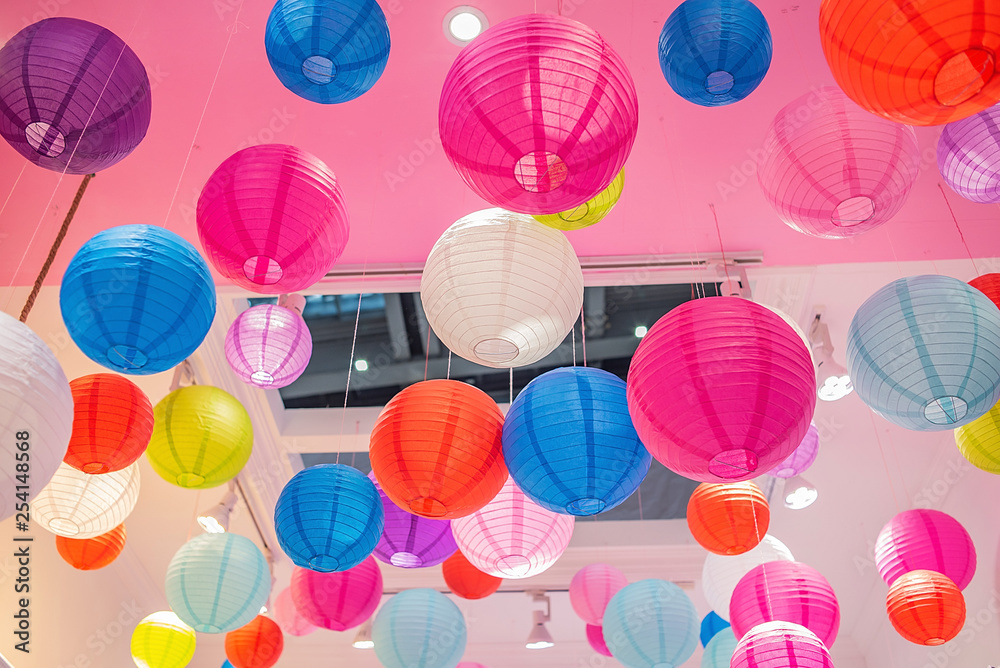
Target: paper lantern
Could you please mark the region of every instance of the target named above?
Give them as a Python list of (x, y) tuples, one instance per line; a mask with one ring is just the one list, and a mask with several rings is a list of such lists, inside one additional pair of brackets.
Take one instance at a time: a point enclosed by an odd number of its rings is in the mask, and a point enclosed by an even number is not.
[(318, 158), (293, 146), (278, 144), (250, 146), (233, 154), (216, 169), (202, 190), (197, 207), (198, 234), (208, 259), (219, 273), (237, 285), (253, 292), (267, 294), (291, 293), (308, 288), (324, 276), (341, 255), (349, 237), (349, 219), (343, 192), (333, 172)]
[(731, 628), (727, 627), (719, 632), (711, 638), (705, 647), (701, 660), (701, 668), (730, 668), (730, 663), (736, 649), (738, 641)]
[(120, 525), (110, 531), (92, 538), (84, 539), (77, 539), (60, 536), (56, 536), (56, 547), (62, 558), (75, 569), (87, 571), (101, 569), (112, 563), (122, 551), (126, 542), (126, 533), (124, 525)]
[(145, 450), (152, 434), (154, 418), (152, 405), (141, 389), (126, 378), (112, 374), (100, 373), (77, 378), (69, 384), (73, 393), (74, 413), (73, 430), (64, 462), (85, 473), (98, 474), (120, 470), (135, 462)]
[(730, 623), (718, 615), (714, 611), (710, 611), (702, 620), (700, 630), (700, 640), (703, 647), (707, 646), (710, 640), (722, 631), (731, 627)]
[(307, 325), (299, 314), (281, 306), (262, 304), (250, 308), (239, 315), (228, 330), (225, 342), (225, 355), (230, 366), (243, 382), (266, 389), (286, 387), (300, 377), (309, 363), (312, 352), (312, 337)]
[(687, 594), (676, 584), (658, 579), (646, 579), (628, 585), (619, 591), (609, 602), (603, 618), (604, 638), (611, 653), (620, 663), (633, 668), (654, 668), (665, 665), (680, 666), (691, 657), (698, 645), (698, 618), (693, 604)]
[(568, 18), (535, 13), (513, 17), (489, 28), (459, 53), (446, 77), (439, 104), (439, 130), (446, 155), (468, 185), (487, 202), (511, 211), (533, 214), (554, 214), (577, 207), (605, 189), (622, 169), (635, 140), (638, 124), (638, 103), (634, 83), (622, 58), (595, 30)]
[(502, 451), (502, 430), (503, 416), (495, 402), (483, 390), (455, 380), (432, 380), (415, 383), (395, 395), (381, 412), (372, 430), (369, 449), (373, 472), (382, 490), (397, 506), (420, 516), (438, 519), (451, 519), (471, 514), (482, 507), (497, 494), (507, 477)]
[(246, 625), (226, 634), (225, 643), (225, 651), (228, 658), (235, 668), (270, 668), (276, 664), (282, 653), (284, 645), (282, 630), (276, 622), (262, 615), (258, 615)]
[(129, 46), (112, 32), (98, 25), (74, 18), (56, 17), (43, 20), (23, 28), (0, 49), (0, 134), (20, 154), (34, 164), (59, 173), (84, 174), (96, 172), (116, 164), (130, 154), (145, 136), (151, 118), (151, 87), (143, 64)]
[(921, 431), (940, 431), (962, 426), (985, 414), (1000, 398), (1000, 309), (979, 291), (963, 282), (946, 276), (926, 275), (898, 279), (875, 292), (856, 312), (848, 331), (847, 357), (850, 377), (860, 398), (882, 417), (904, 428)]
[(475, 513), (452, 521), (452, 530), (460, 550), (476, 568), (494, 576), (515, 579), (527, 578), (545, 571), (563, 554), (572, 536), (575, 518), (550, 511), (534, 503), (520, 490), (512, 479), (508, 479), (496, 497)]
[(255, 618), (268, 599), (271, 585), (270, 570), (263, 554), (251, 540), (240, 535), (231, 533), (205, 533), (189, 541), (176, 552), (167, 569), (165, 587), (167, 602), (182, 620), (200, 633), (225, 633), (240, 628)]
[(484, 598), (496, 592), (502, 583), (503, 579), (483, 572), (472, 565), (461, 551), (457, 551), (442, 563), (442, 569), (444, 580), (453, 594), (467, 600), (476, 600)]
[(287, 587), (277, 596), (274, 602), (274, 617), (284, 633), (294, 636), (305, 636), (315, 631), (317, 627), (300, 613), (294, 603), (291, 587)]
[(583, 276), (577, 255), (563, 233), (540, 224), (529, 216), (489, 208), (466, 216), (445, 231), (432, 248), (423, 269), (420, 290), (423, 308), (435, 333), (452, 352), (468, 360), (493, 368), (521, 367), (538, 361), (560, 346), (579, 318), (583, 302)]
[(730, 615), (733, 631), (737, 637), (742, 637), (763, 622), (780, 621), (792, 622), (807, 628), (815, 634), (827, 648), (831, 648), (836, 639), (840, 623), (840, 611), (838, 599), (828, 581), (816, 570), (805, 564), (789, 561), (772, 561), (757, 566), (741, 578), (732, 595), (730, 605)]
[(474, 662), (467, 662), (463, 661), (456, 666), (456, 668), (489, 668), (483, 664)]
[(609, 372), (597, 368), (565, 367), (552, 370), (533, 379), (519, 394), (510, 406), (503, 425), (503, 452), (510, 476), (531, 500), (551, 511), (578, 516), (594, 515), (618, 506), (637, 490), (650, 467), (651, 457), (637, 435), (628, 411), (625, 382)]
[(671, 14), (665, 23), (659, 38), (658, 52), (661, 71), (672, 89), (686, 100), (704, 106), (719, 106), (731, 104), (745, 98), (757, 88), (769, 69), (772, 55), (771, 33), (765, 17), (753, 3), (746, 0), (685, 0)]
[(384, 511), (385, 521), (381, 537), (375, 547), (373, 556), (384, 563), (403, 568), (421, 568), (433, 566), (441, 563), (456, 552), (457, 548), (451, 529), (450, 520), (438, 520), (417, 516), (398, 507), (388, 498), (374, 479), (374, 474), (370, 472), (369, 476), (379, 493)]
[(147, 616), (136, 626), (131, 638), (131, 652), (132, 660), (138, 668), (185, 668), (193, 658), (196, 647), (196, 632), (172, 611), (160, 611)]
[(786, 668), (790, 666), (797, 668), (835, 668), (828, 650), (818, 638), (811, 631), (797, 624), (781, 621), (763, 623), (755, 627), (738, 642), (730, 663), (731, 668)]
[(381, 608), (375, 618), (372, 629), (372, 638), (377, 658), (385, 668), (409, 668), (418, 660), (421, 668), (454, 668), (459, 663), (466, 646), (467, 634), (465, 621), (459, 608), (443, 594), (431, 589), (409, 589), (392, 596)]
[(385, 517), (380, 497), (373, 483), (356, 469), (341, 464), (321, 464), (301, 470), (285, 485), (276, 503), (274, 519), (277, 538), (281, 548), (296, 565), (321, 572), (343, 571), (358, 565), (371, 554), (379, 540), (384, 526)]
[(966, 605), (961, 591), (947, 576), (928, 570), (915, 570), (900, 576), (890, 588), (886, 602), (889, 618), (896, 631), (905, 639), (918, 645), (933, 646), (941, 645), (955, 638), (963, 628), (966, 616)]
[(769, 474), (773, 476), (785, 479), (794, 477), (806, 471), (814, 462), (818, 454), (819, 442), (819, 432), (815, 423), (811, 423), (805, 436), (797, 448)]
[(989, 273), (977, 277), (969, 281), (969, 285), (984, 293), (994, 304), (1000, 306), (1000, 274), (996, 273)]
[(172, 391), (154, 407), (155, 426), (146, 454), (152, 467), (164, 480), (180, 487), (191, 489), (205, 489), (219, 486), (234, 478), (242, 469), (250, 457), (253, 444), (253, 429), (248, 412), (237, 399), (220, 388), (202, 385), (193, 385)]
[(323, 573), (297, 567), (293, 573), (290, 588), (296, 608), (305, 619), (316, 626), (336, 631), (342, 631), (359, 626), (369, 619), (374, 612), (383, 594), (383, 579), (376, 561), (370, 557), (352, 568), (339, 572)]
[(538, 221), (552, 228), (565, 231), (573, 231), (592, 226), (601, 221), (614, 207), (620, 199), (624, 185), (624, 169), (614, 179), (606, 188), (589, 200), (571, 209), (554, 214), (532, 216)]
[(833, 239), (850, 238), (867, 232), (891, 220), (907, 199), (920, 169), (920, 153), (914, 129), (872, 115), (859, 107), (835, 87), (824, 87), (799, 97), (778, 112), (767, 131), (756, 174), (763, 194), (778, 216), (793, 229), (811, 236)]
[(173, 368), (192, 354), (202, 343), (213, 321), (216, 308), (215, 286), (207, 265), (192, 245), (178, 235), (163, 228), (147, 225), (126, 225), (107, 229), (95, 235), (77, 251), (63, 275), (60, 298), (62, 318), (74, 342), (92, 360), (113, 371), (135, 375), (149, 375)]
[(809, 351), (792, 328), (769, 309), (739, 297), (711, 297), (683, 303), (662, 317), (644, 336), (632, 358), (628, 374), (627, 394), (630, 413), (641, 440), (655, 458), (677, 474), (703, 482), (737, 482), (754, 478), (774, 468), (798, 446), (807, 431), (816, 403), (816, 378)]
[(875, 545), (875, 559), (879, 572), (886, 584), (890, 586), (905, 573), (916, 570), (931, 570), (944, 574), (961, 589), (966, 589), (975, 574), (977, 562), (976, 550), (970, 535), (958, 521), (944, 512), (928, 509), (911, 509), (897, 514), (881, 530)]
[(944, 127), (937, 144), (937, 163), (943, 179), (957, 193), (968, 200), (979, 203), (1000, 203), (1000, 106), (994, 106), (962, 120), (950, 123)]
[(987, 472), (1000, 475), (1000, 404), (993, 407), (983, 416), (955, 430), (955, 440), (961, 454), (972, 464), (978, 468)]
[(612, 657), (612, 654), (605, 641), (603, 633), (603, 627), (599, 625), (586, 624), (586, 635), (588, 643), (593, 650), (599, 654), (608, 657)]
[(760, 564), (775, 561), (794, 561), (793, 555), (783, 543), (770, 535), (765, 535), (760, 544), (752, 550), (741, 555), (729, 556), (710, 554), (706, 557), (702, 574), (702, 583), (705, 597), (714, 612), (722, 618), (728, 620), (730, 612), (730, 603), (733, 593), (742, 577)]
[(65, 464), (61, 464), (53, 477), (37, 496), (31, 506), (31, 519), (43, 528), (57, 535), (80, 539), (93, 538), (110, 531), (123, 522), (131, 513), (138, 499), (140, 484), (138, 462), (122, 470), (98, 475), (85, 474)]
[(589, 625), (601, 625), (607, 604), (615, 594), (628, 584), (626, 576), (618, 569), (612, 566), (604, 564), (592, 564), (582, 568), (573, 576), (569, 588), (569, 593), (571, 605), (578, 616)]
[(919, 4), (860, 0), (823, 0), (820, 9), (820, 35), (825, 56), (838, 85), (854, 100), (868, 111), (907, 125), (937, 125), (963, 119), (1000, 101), (1000, 76), (995, 76), (1000, 45), (1000, 7), (980, 0), (922, 0)]
[(27, 325), (4, 313), (0, 313), (0, 430), (5, 436), (0, 441), (0, 487), (8, 492), (0, 495), (0, 521), (14, 515), (17, 503), (30, 503), (57, 471), (67, 450), (74, 418), (74, 404), (70, 386), (58, 361), (50, 349)]
[(702, 483), (692, 493), (687, 506), (687, 523), (694, 538), (705, 549), (716, 554), (727, 555), (743, 554), (757, 546), (769, 527), (770, 514), (767, 499), (754, 483), (716, 484)]

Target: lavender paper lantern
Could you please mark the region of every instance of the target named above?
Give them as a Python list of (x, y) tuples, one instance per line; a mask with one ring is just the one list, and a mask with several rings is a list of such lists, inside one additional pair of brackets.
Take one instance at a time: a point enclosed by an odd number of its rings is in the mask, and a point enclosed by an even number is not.
[(301, 316), (291, 309), (269, 304), (262, 304), (252, 307), (239, 315), (229, 328), (225, 342), (225, 355), (230, 366), (243, 382), (263, 388), (279, 388), (288, 386), (302, 374), (309, 363), (312, 352), (312, 338), (307, 325)]
[(151, 87), (144, 67), (134, 52), (114, 33), (98, 25), (75, 18), (57, 17), (45, 19), (24, 28), (0, 48), (0, 134), (19, 153), (34, 164), (54, 171), (75, 174), (93, 173), (114, 165), (131, 153), (145, 136), (151, 118)]
[(403, 568), (425, 568), (442, 563), (458, 549), (451, 530), (451, 522), (447, 520), (433, 519), (415, 515), (396, 506), (383, 491), (374, 476), (371, 472), (368, 477), (374, 484), (380, 495), (385, 515), (385, 522), (381, 537), (372, 554), (384, 563)]
[(959, 195), (974, 202), (983, 203), (1000, 203), (1000, 105), (996, 105), (965, 119), (945, 125), (939, 139), (937, 149), (937, 161), (940, 172), (946, 183)]
[(828, 650), (815, 634), (800, 625), (788, 622), (776, 621), (765, 623), (755, 627), (742, 638), (737, 645), (730, 664), (731, 668), (787, 668), (791, 666), (798, 668), (835, 668)]
[(943, 574), (953, 581), (959, 589), (966, 589), (975, 574), (977, 562), (976, 550), (969, 533), (958, 521), (944, 512), (928, 509), (911, 509), (898, 514), (887, 523), (878, 536), (875, 548), (876, 565), (886, 584), (890, 586), (903, 574), (916, 570), (930, 570)]
[(794, 100), (779, 112), (768, 129), (757, 171), (759, 184), (766, 198), (779, 217), (793, 229), (812, 236), (835, 239), (852, 237), (869, 231), (885, 223), (895, 215), (906, 200), (919, 172), (920, 154), (914, 129), (875, 116), (859, 107), (836, 88), (824, 87)]
[(513, 17), (488, 29), (460, 52), (446, 77), (439, 104), (439, 129), (445, 153), (468, 185), (485, 200), (510, 211), (532, 214), (555, 214), (575, 208), (606, 189), (623, 167), (636, 136), (638, 124), (638, 104), (634, 84), (623, 60), (596, 31), (569, 18), (537, 14)]
[(819, 442), (819, 432), (815, 423), (810, 423), (809, 429), (799, 445), (787, 458), (771, 471), (771, 475), (781, 478), (791, 478), (804, 472), (813, 464), (818, 454)]

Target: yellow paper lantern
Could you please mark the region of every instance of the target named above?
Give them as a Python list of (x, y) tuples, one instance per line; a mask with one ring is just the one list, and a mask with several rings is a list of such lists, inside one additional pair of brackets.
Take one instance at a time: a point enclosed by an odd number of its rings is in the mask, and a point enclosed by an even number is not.
[(964, 457), (975, 466), (987, 472), (1000, 475), (1000, 402), (991, 408), (986, 414), (971, 422), (955, 430), (955, 438), (958, 448)]
[(234, 478), (246, 464), (252, 451), (253, 431), (249, 415), (240, 402), (228, 393), (215, 387), (196, 385), (175, 390), (159, 402), (154, 409), (155, 427), (146, 453), (153, 470), (168, 482), (184, 488), (203, 489), (219, 486)]
[(579, 230), (593, 225), (599, 222), (612, 210), (619, 200), (623, 190), (624, 182), (624, 170), (622, 169), (608, 186), (594, 197), (572, 209), (554, 214), (532, 216), (538, 221), (550, 227), (565, 231)]
[(183, 668), (189, 664), (195, 652), (196, 636), (194, 629), (187, 625), (173, 611), (159, 611), (146, 617), (136, 626), (131, 639), (131, 653), (133, 661), (138, 668)]

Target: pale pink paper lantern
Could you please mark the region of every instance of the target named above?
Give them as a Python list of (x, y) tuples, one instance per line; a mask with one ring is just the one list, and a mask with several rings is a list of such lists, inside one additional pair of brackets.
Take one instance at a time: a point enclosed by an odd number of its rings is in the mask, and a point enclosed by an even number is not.
[(572, 578), (569, 588), (569, 594), (571, 605), (578, 616), (589, 625), (601, 625), (607, 604), (616, 593), (628, 584), (626, 576), (618, 569), (612, 566), (604, 564), (591, 564), (580, 569)]
[(298, 637), (308, 635), (318, 628), (302, 615), (295, 606), (292, 595), (291, 587), (286, 587), (276, 598), (274, 604), (274, 618), (284, 633)]
[(383, 594), (383, 582), (381, 572), (373, 557), (368, 557), (355, 567), (345, 571), (323, 573), (296, 567), (293, 573), (290, 587), (295, 607), (304, 618), (314, 625), (331, 630), (342, 631), (359, 626), (372, 616)]
[(816, 425), (811, 423), (805, 436), (797, 448), (783, 461), (770, 472), (772, 476), (787, 479), (801, 474), (813, 464), (818, 454), (819, 444), (819, 433)]
[(452, 531), (460, 550), (477, 569), (493, 576), (512, 579), (526, 578), (544, 572), (562, 555), (572, 536), (575, 517), (548, 511), (528, 499), (510, 477), (500, 492), (480, 510), (470, 515), (452, 520)]
[(731, 668), (788, 668), (792, 665), (796, 668), (835, 668), (828, 650), (815, 634), (800, 625), (788, 622), (776, 621), (758, 625), (745, 635), (738, 643), (730, 664)]
[(901, 576), (913, 570), (930, 570), (943, 574), (953, 581), (959, 589), (965, 589), (971, 581), (975, 573), (977, 562), (976, 550), (969, 533), (956, 519), (941, 511), (926, 509), (913, 509), (899, 513), (888, 522), (879, 534), (875, 548), (876, 565), (886, 584), (890, 586)]
[(230, 366), (243, 382), (262, 388), (280, 388), (288, 386), (302, 374), (310, 361), (312, 350), (312, 339), (308, 327), (300, 314), (289, 308), (267, 304), (262, 304), (252, 307), (241, 313), (229, 328), (225, 342), (225, 355)]
[(612, 653), (607, 646), (603, 632), (603, 626), (588, 623), (586, 626), (586, 636), (589, 644), (594, 651), (606, 657), (611, 657)]
[(473, 662), (460, 662), (455, 668), (488, 668), (484, 664)]

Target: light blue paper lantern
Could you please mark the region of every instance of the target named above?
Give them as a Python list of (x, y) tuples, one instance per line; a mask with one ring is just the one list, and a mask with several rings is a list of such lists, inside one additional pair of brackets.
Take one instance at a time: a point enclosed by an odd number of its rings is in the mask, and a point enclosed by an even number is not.
[(661, 69), (671, 88), (684, 99), (703, 106), (719, 106), (731, 104), (745, 98), (757, 88), (769, 69), (772, 53), (771, 34), (766, 19), (757, 7), (748, 0), (686, 0), (677, 7), (664, 24), (660, 37), (658, 50)]
[(390, 49), (390, 36), (385, 15), (376, 0), (278, 0), (271, 11), (265, 29), (265, 48), (271, 67), (283, 85), (297, 95), (311, 101), (327, 104), (347, 102), (367, 92), (378, 80), (386, 67)]
[(459, 608), (443, 594), (431, 589), (409, 589), (393, 596), (384, 604), (375, 617), (371, 633), (377, 658), (385, 668), (456, 668), (466, 648), (467, 636), (465, 620)]
[(563, 514), (582, 516), (593, 515), (617, 506), (635, 492), (649, 469), (652, 458), (639, 439), (628, 411), (625, 382), (607, 371), (584, 367), (568, 367), (552, 370), (532, 380), (512, 403), (503, 426), (503, 452), (511, 477), (528, 497), (546, 509)]
[(732, 658), (737, 646), (738, 642), (731, 628), (727, 626), (716, 634), (707, 644), (702, 655), (701, 668), (730, 668)]
[(677, 584), (657, 579), (646, 579), (628, 585), (619, 591), (609, 602), (603, 618), (604, 637), (612, 656), (628, 668), (648, 668), (679, 667), (692, 656), (698, 644), (699, 622), (695, 608), (687, 594)]
[(113, 371), (134, 375), (148, 375), (171, 369), (189, 356), (200, 346), (211, 326), (216, 310), (215, 286), (207, 265), (196, 249), (182, 237), (161, 227), (146, 225), (126, 225), (103, 230), (85, 243), (71, 260), (63, 278), (60, 294), (60, 306), (64, 322), (74, 342), (92, 360)]
[(275, 509), (275, 528), (279, 545), (296, 565), (319, 572), (345, 571), (359, 564), (371, 555), (381, 536), (385, 520), (382, 502), (377, 489), (367, 477), (352, 467), (338, 464), (323, 464), (310, 467), (297, 473), (286, 485), (279, 496)]
[(882, 417), (904, 428), (920, 431), (950, 430), (966, 424), (985, 414), (1000, 398), (1000, 310), (980, 291), (957, 279), (936, 275), (923, 275), (899, 279), (883, 287), (862, 304), (851, 322), (848, 334), (847, 354), (850, 377), (860, 398)]
[(195, 537), (179, 549), (168, 566), (165, 590), (170, 608), (186, 623), (197, 631), (204, 633), (226, 633), (245, 625), (255, 618), (268, 599), (271, 586), (270, 570), (263, 554), (250, 539), (233, 533), (208, 534)]

